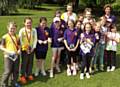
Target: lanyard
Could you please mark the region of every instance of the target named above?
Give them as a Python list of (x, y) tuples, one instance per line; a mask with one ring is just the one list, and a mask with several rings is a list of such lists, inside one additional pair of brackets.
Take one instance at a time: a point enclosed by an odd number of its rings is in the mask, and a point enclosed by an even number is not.
[(25, 34), (26, 32), (27, 39), (30, 45), (31, 35), (31, 29), (30, 32), (30, 36), (29, 38), (26, 28), (25, 30)]
[[(10, 33), (8, 33), (11, 39), (17, 50), (19, 49), (18, 46), (18, 42), (16, 43), (14, 39), (12, 37)], [(17, 38), (15, 34), (15, 36), (17, 42)]]

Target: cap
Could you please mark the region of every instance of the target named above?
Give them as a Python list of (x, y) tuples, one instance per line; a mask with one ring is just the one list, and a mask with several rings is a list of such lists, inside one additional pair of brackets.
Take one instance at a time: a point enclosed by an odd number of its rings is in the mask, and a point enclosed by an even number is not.
[(60, 22), (61, 21), (59, 17), (55, 17), (53, 20), (54, 24), (56, 22)]

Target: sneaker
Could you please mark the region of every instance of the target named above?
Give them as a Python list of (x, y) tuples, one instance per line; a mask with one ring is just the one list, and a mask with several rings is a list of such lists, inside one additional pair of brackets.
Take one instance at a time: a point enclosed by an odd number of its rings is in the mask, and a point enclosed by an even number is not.
[(114, 71), (115, 70), (115, 66), (112, 66), (111, 70), (109, 71)]
[(31, 81), (35, 79), (34, 78), (31, 74), (29, 77), (28, 75), (28, 79)]
[(50, 78), (53, 78), (53, 71), (50, 71)]
[(21, 87), (20, 84), (17, 83), (16, 82), (14, 87)]
[(111, 71), (109, 65), (107, 68), (107, 72), (110, 72)]
[(76, 69), (74, 69), (72, 74), (73, 74), (74, 77), (77, 73)]
[(90, 74), (88, 73), (86, 73), (86, 78), (90, 79), (88, 78), (90, 78)]
[(34, 76), (35, 74), (35, 77), (39, 76), (39, 72), (35, 72)]
[(80, 75), (80, 79), (83, 80), (84, 78), (84, 73), (81, 73)]
[(102, 65), (100, 65), (100, 70), (103, 71), (104, 71), (104, 66)]
[(27, 82), (26, 78), (24, 77), (26, 76), (22, 76), (20, 77), (20, 81), (22, 84), (26, 84)]
[(71, 76), (71, 70), (69, 69), (67, 69), (67, 76)]
[(59, 66), (56, 66), (56, 69), (59, 74), (61, 71)]
[(43, 70), (42, 69), (41, 73), (44, 77), (45, 76), (47, 75), (45, 71)]

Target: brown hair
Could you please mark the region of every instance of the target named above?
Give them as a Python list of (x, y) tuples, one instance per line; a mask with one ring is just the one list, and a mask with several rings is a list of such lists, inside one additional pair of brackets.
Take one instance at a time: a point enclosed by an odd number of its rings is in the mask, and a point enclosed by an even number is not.
[(32, 18), (30, 17), (25, 17), (24, 20), (25, 23), (26, 21), (27, 20), (31, 20), (32, 22)]
[(104, 10), (109, 7), (112, 11), (112, 8), (110, 4), (106, 4), (104, 7)]

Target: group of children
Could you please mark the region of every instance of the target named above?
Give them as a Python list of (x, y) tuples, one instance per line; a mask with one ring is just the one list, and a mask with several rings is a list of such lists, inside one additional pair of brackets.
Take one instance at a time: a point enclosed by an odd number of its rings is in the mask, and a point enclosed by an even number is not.
[[(47, 26), (47, 21), (46, 17), (41, 17), (39, 21), (38, 27), (34, 28), (32, 28), (32, 21), (31, 17), (26, 17), (24, 20), (24, 27), (19, 31), (19, 35), (16, 34), (16, 32), (17, 26), (15, 22), (9, 22), (7, 27), (8, 31), (8, 33), (3, 36), (1, 42), (0, 49), (5, 52), (4, 53), (4, 72), (3, 74), (1, 83), (2, 87), (8, 87), (8, 81), (9, 77), (11, 80), (11, 84), (15, 87), (20, 87), (20, 86), (17, 81), (19, 74), (19, 70), (21, 74), (20, 79), (21, 84), (26, 84), (28, 80), (34, 80), (33, 74), (32, 71), (34, 54), (35, 52), (36, 57), (36, 61), (35, 76), (38, 76), (40, 71), (43, 76), (46, 76), (47, 74), (45, 70), (45, 61), (48, 49), (48, 43), (52, 44), (51, 45), (52, 50), (52, 54), (50, 70), (50, 74), (49, 75), (51, 78), (54, 77), (54, 68), (58, 71), (56, 72), (61, 72), (60, 65), (59, 66), (60, 60), (62, 53), (60, 52), (64, 51), (67, 55), (63, 57), (66, 59), (67, 67), (67, 76), (76, 75), (80, 64), (81, 68), (80, 79), (84, 79), (85, 74), (86, 78), (90, 78), (90, 75), (91, 71), (97, 71), (99, 70), (104, 71), (106, 65), (107, 69), (107, 72), (112, 71), (114, 71), (116, 67), (116, 60), (117, 44), (119, 43), (120, 37), (119, 33), (117, 31), (115, 24), (116, 19), (114, 15), (111, 15), (111, 6), (109, 5), (105, 5), (104, 9), (105, 13), (105, 15), (101, 17), (100, 18), (96, 23), (96, 21), (92, 16), (91, 12), (92, 13), (90, 8), (86, 8), (84, 14), (79, 14), (78, 16), (73, 12), (71, 11), (73, 10), (72, 5), (68, 4), (67, 7), (67, 12), (66, 12), (62, 14), (61, 13), (60, 11), (56, 11), (55, 16), (51, 25), (49, 29)], [(21, 57), (21, 65), (19, 68), (20, 62), (20, 55)]]

